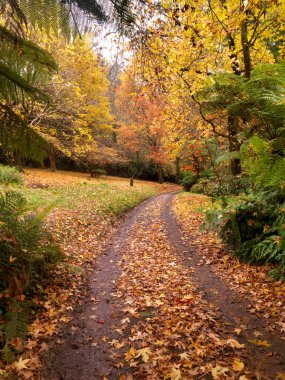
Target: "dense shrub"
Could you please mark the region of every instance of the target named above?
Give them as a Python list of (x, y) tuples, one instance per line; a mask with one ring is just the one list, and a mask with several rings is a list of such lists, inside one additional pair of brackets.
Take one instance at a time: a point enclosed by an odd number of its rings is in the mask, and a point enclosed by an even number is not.
[(107, 171), (103, 169), (98, 168), (94, 168), (96, 169), (93, 169), (90, 171), (91, 175), (91, 177), (99, 177), (103, 175), (107, 175)]
[(63, 259), (63, 255), (59, 249), (53, 242), (52, 238), (48, 231), (43, 227), (43, 220), (44, 214), (39, 215), (26, 211), (24, 198), (20, 193), (13, 191), (7, 191), (4, 193), (0, 193), (0, 290), (2, 294), (0, 301), (1, 316), (0, 320), (1, 338), (0, 342), (4, 358), (7, 362), (13, 360), (13, 342), (17, 338), (24, 338), (29, 312), (29, 296), (33, 288), (36, 287), (47, 274), (51, 266)]
[(207, 169), (205, 170), (201, 172), (200, 171), (199, 177), (202, 178), (210, 179), (211, 178), (215, 178), (215, 176), (216, 176), (214, 171), (210, 169)]
[(8, 166), (0, 165), (0, 183), (7, 184), (15, 183), (17, 184), (21, 184), (23, 181), (22, 176), (18, 169), (17, 168)]
[(223, 209), (211, 210), (207, 212), (207, 218), (211, 225), (218, 229), (221, 237), (229, 246), (234, 247), (237, 253), (243, 260), (262, 264), (270, 262), (276, 264), (276, 269), (271, 272), (275, 278), (281, 278), (285, 279), (285, 231), (284, 227), (285, 223), (285, 194), (280, 192), (279, 191), (265, 191), (228, 200), (227, 206)]
[(197, 177), (194, 173), (190, 172), (185, 173), (185, 174), (180, 182), (180, 183), (183, 187), (185, 191), (190, 191), (191, 187), (197, 182)]
[(237, 195), (241, 193), (246, 193), (250, 189), (251, 183), (250, 179), (246, 176), (242, 176), (222, 175), (219, 182), (216, 178), (200, 178), (197, 182), (191, 189), (192, 192), (204, 194), (213, 197), (233, 195)]

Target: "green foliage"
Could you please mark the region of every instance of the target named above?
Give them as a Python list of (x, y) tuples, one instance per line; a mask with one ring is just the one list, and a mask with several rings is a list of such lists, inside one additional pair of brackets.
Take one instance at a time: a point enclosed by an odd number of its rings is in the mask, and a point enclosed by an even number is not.
[[(275, 265), (275, 269), (271, 272), (275, 279), (281, 278), (285, 281), (285, 209), (284, 205), (285, 195), (284, 191), (285, 175), (285, 131), (284, 127), (285, 117), (285, 62), (272, 65), (259, 65), (254, 69), (250, 80), (246, 81), (241, 80), (236, 87), (230, 102), (227, 106), (228, 111), (243, 120), (245, 126), (244, 135), (246, 139), (241, 146), (241, 151), (234, 154), (241, 159), (243, 168), (250, 181), (242, 186), (238, 182), (243, 178), (221, 178), (218, 195), (238, 194), (234, 189), (242, 189), (244, 194), (248, 191), (248, 195), (241, 195), (232, 199), (228, 198), (223, 198), (223, 206), (207, 212), (207, 217), (210, 224), (218, 229), (221, 236), (226, 243), (235, 248), (238, 255), (244, 260), (257, 263), (271, 263)], [(231, 152), (218, 160), (222, 161), (233, 157)], [(207, 194), (209, 183), (201, 189)], [(216, 93), (215, 103), (219, 97)], [(211, 191), (211, 196), (215, 193)]]
[(280, 138), (276, 140), (275, 139), (267, 141), (257, 136), (255, 136), (250, 139), (242, 146), (243, 156), (243, 164), (245, 169), (253, 179), (255, 183), (263, 188), (273, 187), (274, 188), (281, 188), (285, 181), (285, 145), (284, 140)]
[(232, 198), (227, 200), (225, 208), (212, 209), (207, 212), (207, 218), (208, 222), (212, 227), (217, 228), (222, 238), (227, 244), (235, 249), (237, 253), (243, 260), (260, 264), (265, 263), (272, 263), (277, 266), (272, 272), (275, 278), (283, 278), (285, 281), (285, 234), (284, 230), (285, 218), (285, 192), (271, 190), (269, 191), (263, 191), (257, 194), (252, 194), (245, 196)]
[(57, 68), (57, 66), (52, 56), (46, 51), (32, 42), (25, 39), (3, 26), (0, 26), (0, 43), (1, 47), (0, 56), (0, 119), (1, 123), (0, 136), (0, 142), (6, 150), (13, 151), (17, 150), (23, 157), (39, 160), (43, 159), (41, 152), (43, 145), (43, 139), (39, 136), (29, 127), (28, 123), (19, 112), (19, 105), (26, 104), (32, 100), (39, 104), (46, 103), (50, 101), (49, 97), (43, 89), (45, 84), (51, 80), (52, 75)]
[(251, 185), (251, 181), (250, 177), (243, 175), (236, 176), (230, 175), (223, 175), (219, 177), (219, 181), (215, 178), (208, 178), (210, 179), (200, 178), (198, 181), (191, 189), (192, 192), (197, 193), (204, 194), (212, 197), (216, 197), (233, 195), (237, 195), (241, 193), (246, 193)]
[(45, 214), (39, 215), (32, 213), (26, 212), (26, 207), (25, 200), (21, 194), (14, 191), (9, 190), (0, 194), (0, 289), (2, 296), (0, 303), (0, 307), (3, 319), (0, 322), (2, 333), (1, 345), (2, 345), (4, 358), (9, 361), (13, 359), (13, 351), (11, 348), (11, 341), (18, 337), (24, 339), (28, 317), (28, 302), (18, 301), (28, 297), (31, 288), (37, 284), (48, 274), (48, 270), (55, 264), (63, 259), (63, 255), (59, 249), (53, 242), (51, 235), (43, 228), (43, 218)]
[(214, 171), (210, 169), (206, 169), (199, 173), (199, 177), (201, 178), (208, 179), (215, 178), (215, 176), (216, 176)]
[(180, 183), (183, 187), (185, 191), (190, 191), (191, 187), (197, 182), (197, 177), (194, 173), (190, 172), (187, 172), (183, 177), (183, 178), (180, 182)]
[(19, 184), (23, 183), (23, 179), (21, 174), (17, 168), (8, 166), (0, 165), (0, 183), (5, 184), (13, 184), (11, 183)]
[(91, 169), (91, 177), (97, 177), (102, 176), (107, 174), (107, 171), (103, 169), (97, 168), (93, 169)]

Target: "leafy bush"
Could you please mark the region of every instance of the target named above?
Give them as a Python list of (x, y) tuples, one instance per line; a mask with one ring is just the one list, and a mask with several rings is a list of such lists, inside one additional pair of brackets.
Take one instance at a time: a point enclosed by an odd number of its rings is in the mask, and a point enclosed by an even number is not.
[(0, 183), (7, 184), (13, 183), (20, 184), (24, 181), (23, 180), (21, 174), (17, 168), (8, 166), (0, 165)]
[(107, 173), (106, 170), (98, 168), (94, 168), (96, 169), (92, 169), (91, 172), (91, 177), (98, 177), (104, 175), (108, 174)]
[(207, 212), (207, 217), (208, 221), (213, 227), (217, 228), (223, 240), (230, 246), (235, 248), (237, 253), (243, 260), (258, 263), (271, 263), (276, 264), (276, 269), (272, 271), (272, 275), (276, 278), (283, 278), (285, 281), (285, 231), (284, 227), (285, 221), (285, 194), (273, 190), (231, 199), (225, 209), (221, 209), (211, 210)]
[(192, 192), (204, 194), (213, 197), (233, 195), (237, 195), (240, 193), (246, 193), (251, 187), (251, 182), (249, 177), (243, 176), (239, 176), (225, 175), (220, 178), (220, 183), (214, 178), (204, 179), (206, 178), (200, 178), (198, 181), (191, 189)]
[(2, 294), (0, 301), (1, 316), (0, 323), (1, 333), (2, 331), (1, 342), (4, 359), (7, 361), (13, 360), (13, 341), (17, 338), (23, 338), (25, 334), (28, 317), (29, 302), (27, 301), (32, 288), (38, 284), (48, 272), (51, 266), (63, 259), (63, 255), (59, 249), (53, 242), (52, 238), (48, 231), (43, 227), (43, 219), (45, 214), (39, 215), (30, 212), (26, 212), (25, 204), (25, 200), (20, 193), (13, 191), (7, 191), (4, 193), (0, 193), (0, 290)]
[(191, 187), (197, 182), (197, 178), (195, 174), (191, 172), (187, 172), (186, 176), (185, 174), (184, 176), (180, 183), (183, 187), (185, 191), (190, 191)]
[(216, 176), (214, 171), (210, 169), (207, 169), (199, 173), (200, 178), (210, 179), (211, 178), (215, 178), (215, 176)]
[[(199, 194), (205, 194), (205, 188), (204, 190), (205, 185), (204, 181), (200, 180), (198, 182), (191, 187), (191, 192)], [(207, 180), (206, 182), (208, 182)]]

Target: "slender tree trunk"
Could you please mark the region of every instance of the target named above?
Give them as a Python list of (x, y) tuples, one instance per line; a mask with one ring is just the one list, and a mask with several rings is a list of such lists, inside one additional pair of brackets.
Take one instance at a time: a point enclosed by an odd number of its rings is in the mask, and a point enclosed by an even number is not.
[(249, 45), (248, 36), (247, 19), (245, 19), (242, 24), (241, 29), (241, 38), (243, 54), (244, 68), (244, 74), (247, 79), (249, 79), (251, 75), (252, 66), (251, 63), (250, 49)]
[(157, 167), (158, 181), (161, 185), (163, 182), (163, 173), (161, 165), (157, 165)]
[(179, 183), (180, 179), (180, 161), (181, 161), (180, 157), (176, 157), (175, 163), (176, 175), (176, 182)]
[(14, 164), (21, 172), (23, 169), (23, 165), (21, 156), (18, 150), (14, 150), (13, 154), (13, 158)]
[(208, 154), (208, 158), (209, 156), (210, 163), (215, 174), (218, 182), (219, 184), (220, 187), (221, 185), (221, 178), (219, 172), (216, 167), (215, 162), (215, 160), (211, 152), (211, 150), (207, 143), (206, 142), (206, 147)]
[(55, 150), (53, 146), (51, 146), (49, 157), (50, 163), (50, 168), (52, 172), (55, 172), (57, 168), (56, 167), (56, 157)]
[[(240, 145), (241, 145), (238, 139), (238, 129), (239, 131), (238, 121), (235, 115), (229, 115), (228, 120), (229, 143), (229, 151), (232, 152), (239, 152), (240, 150)], [(231, 174), (233, 175), (237, 175), (241, 173), (241, 164), (240, 159), (236, 158), (232, 158), (234, 159), (231, 159)]]

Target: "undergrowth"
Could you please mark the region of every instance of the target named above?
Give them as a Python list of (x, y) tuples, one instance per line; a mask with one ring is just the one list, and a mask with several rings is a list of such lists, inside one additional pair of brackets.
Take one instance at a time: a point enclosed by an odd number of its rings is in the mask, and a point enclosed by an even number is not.
[(43, 223), (44, 218), (48, 210), (40, 214), (31, 213), (26, 211), (26, 201), (22, 194), (13, 190), (7, 190), (0, 193), (0, 296), (0, 309), (1, 311), (0, 322), (2, 356), (6, 362), (10, 362), (14, 360), (15, 354), (21, 347), (21, 342), (25, 337), (31, 304), (31, 295), (35, 291), (42, 281), (47, 275), (50, 268), (63, 259), (63, 255), (57, 245), (53, 243), (52, 235), (44, 228)]
[(8, 166), (0, 165), (0, 184), (6, 184), (4, 185), (11, 184), (21, 184), (23, 183), (23, 179), (21, 174), (17, 168)]
[(214, 206), (206, 212), (208, 222), (212, 227), (217, 228), (222, 239), (231, 247), (233, 247), (240, 258), (245, 261), (261, 264), (267, 263), (271, 263), (276, 267), (271, 271), (271, 275), (276, 279), (281, 279), (285, 281), (285, 193), (275, 190), (264, 190), (257, 193), (229, 198), (217, 201)]

